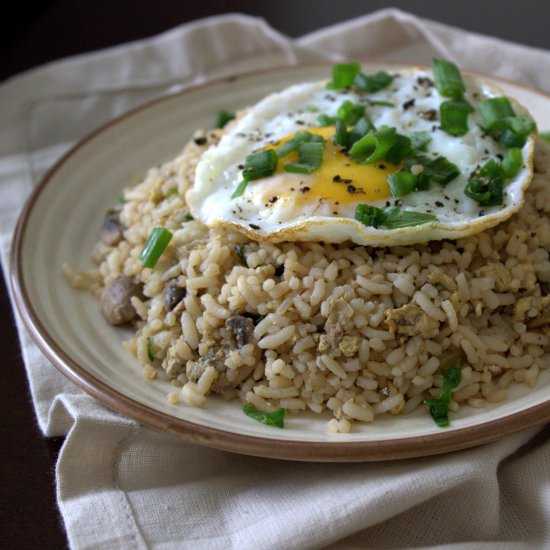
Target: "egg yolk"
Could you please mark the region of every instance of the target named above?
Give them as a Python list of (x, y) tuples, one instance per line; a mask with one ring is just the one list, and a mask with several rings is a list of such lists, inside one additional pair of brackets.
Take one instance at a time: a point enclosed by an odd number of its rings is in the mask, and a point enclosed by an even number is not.
[[(336, 128), (330, 127), (310, 128), (306, 131), (315, 134), (320, 135), (324, 138), (323, 159), (320, 167), (310, 174), (294, 175), (300, 178), (302, 190), (295, 198), (295, 203), (304, 202), (311, 202), (313, 198), (320, 198), (342, 204), (362, 202), (376, 202), (391, 197), (391, 192), (386, 178), (400, 168), (396, 165), (385, 162), (377, 162), (370, 164), (359, 164), (352, 161), (332, 139)], [(277, 168), (277, 172), (288, 174), (284, 170), (284, 164), (298, 162), (298, 153), (294, 152), (280, 159)], [(293, 138), (293, 134), (280, 140), (278, 146)], [(307, 186), (307, 192), (303, 192), (303, 186)], [(286, 190), (282, 195), (288, 195)]]

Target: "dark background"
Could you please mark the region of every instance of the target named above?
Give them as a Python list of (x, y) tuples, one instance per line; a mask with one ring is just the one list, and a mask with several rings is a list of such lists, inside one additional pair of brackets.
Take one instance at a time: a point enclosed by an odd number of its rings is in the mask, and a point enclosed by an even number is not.
[[(10, 16), (5, 12), (0, 19), (0, 80), (51, 60), (155, 35), (176, 25), (202, 17), (223, 13), (240, 12), (264, 17), (275, 29), (291, 36), (298, 36), (322, 27), (383, 8), (393, 6), (427, 18), (481, 33), (550, 50), (550, 5), (547, 0), (532, 0), (521, 2), (513, 0), (411, 0), (389, 3), (382, 1), (334, 0), (213, 1), (185, 0), (36, 0), (10, 3)], [(32, 407), (6, 290), (0, 278), (0, 348), (2, 352), (3, 379), (0, 388), (0, 404), (4, 418), (0, 439), (3, 448), (0, 475), (0, 548), (66, 548), (66, 540), (55, 503), (54, 478), (55, 463), (62, 440), (45, 440), (39, 432)]]

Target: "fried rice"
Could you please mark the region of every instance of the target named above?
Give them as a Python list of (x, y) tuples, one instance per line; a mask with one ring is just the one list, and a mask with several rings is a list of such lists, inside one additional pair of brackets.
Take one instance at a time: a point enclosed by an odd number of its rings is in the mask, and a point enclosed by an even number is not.
[[(136, 329), (135, 337), (123, 344), (137, 358), (148, 378), (168, 377), (175, 386), (168, 399), (183, 406), (203, 406), (209, 393), (252, 404), (259, 410), (269, 412), (284, 406), (291, 414), (307, 410), (326, 415), (330, 432), (349, 432), (354, 421), (373, 422), (378, 415), (411, 413), (427, 398), (439, 396), (443, 378), (442, 365), (449, 354), (463, 356), (460, 384), (453, 392), (449, 408), (453, 412), (464, 406), (479, 408), (505, 400), (511, 383), (535, 385), (540, 371), (550, 366), (550, 146), (537, 142), (534, 177), (521, 210), (505, 222), (479, 234), (455, 241), (433, 241), (420, 245), (373, 248), (347, 243), (337, 245), (318, 242), (287, 242), (276, 244), (253, 241), (234, 231), (219, 227), (211, 229), (190, 218), (183, 194), (192, 184), (195, 167), (203, 151), (219, 140), (220, 132), (197, 133), (177, 158), (150, 170), (138, 186), (124, 191), (125, 202), (117, 214), (121, 227), (119, 237), (96, 244), (92, 257), (98, 268), (83, 273), (64, 267), (72, 286), (91, 290), (100, 298), (114, 281), (129, 280), (140, 289), (129, 299)], [(154, 268), (144, 268), (138, 258), (148, 237), (154, 227), (165, 227), (175, 236)]]

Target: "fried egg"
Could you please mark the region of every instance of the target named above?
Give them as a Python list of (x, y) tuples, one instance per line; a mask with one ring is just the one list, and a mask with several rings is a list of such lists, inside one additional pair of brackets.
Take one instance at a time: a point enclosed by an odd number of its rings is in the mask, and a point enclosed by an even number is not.
[[(502, 222), (522, 207), (524, 193), (531, 181), (535, 131), (530, 135), (521, 149), (521, 165), (518, 172), (504, 186), (502, 204), (484, 206), (464, 193), (469, 179), (491, 160), (499, 164), (508, 151), (484, 130), (479, 108), (482, 100), (505, 95), (495, 84), (473, 75), (464, 74), (464, 98), (473, 109), (468, 118), (468, 132), (459, 136), (452, 135), (441, 128), (440, 106), (449, 97), (443, 97), (435, 86), (432, 71), (420, 68), (404, 68), (393, 73), (391, 84), (370, 94), (353, 87), (337, 90), (327, 89), (327, 82), (302, 83), (270, 95), (249, 109), (231, 126), (218, 143), (204, 152), (197, 166), (194, 184), (185, 195), (192, 215), (210, 227), (221, 225), (233, 228), (254, 239), (272, 242), (291, 241), (322, 241), (328, 243), (339, 243), (349, 240), (362, 245), (385, 246), (399, 244), (411, 244), (446, 238), (454, 239), (474, 234)], [(376, 129), (394, 127), (397, 133), (414, 141), (417, 136), (429, 137), (421, 154), (424, 161), (443, 157), (458, 168), (459, 174), (445, 186), (431, 180), (429, 186), (401, 196), (394, 196), (390, 183), (392, 175), (404, 169), (403, 162), (393, 163), (383, 159), (368, 163), (355, 161), (350, 152), (333, 141), (336, 129), (333, 123), (345, 102), (363, 106), (366, 114)], [(286, 164), (299, 162), (297, 151), (278, 159), (275, 170), (269, 175), (248, 182), (241, 196), (236, 191), (242, 183), (247, 156), (280, 147), (301, 131), (322, 137), (322, 162), (309, 173), (292, 173), (285, 170)], [(429, 214), (430, 221), (416, 225), (397, 224), (389, 228), (381, 224), (367, 224), (355, 217), (360, 204), (385, 211), (395, 206), (402, 212)], [(528, 116), (526, 109), (511, 99), (516, 115)], [(407, 170), (420, 175), (424, 166), (409, 163)], [(330, 123), (320, 126), (319, 115)]]

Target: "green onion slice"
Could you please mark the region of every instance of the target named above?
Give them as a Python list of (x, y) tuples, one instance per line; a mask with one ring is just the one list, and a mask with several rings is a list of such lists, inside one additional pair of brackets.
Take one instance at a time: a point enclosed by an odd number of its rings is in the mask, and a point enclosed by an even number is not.
[(228, 122), (234, 119), (235, 119), (235, 114), (224, 110), (220, 110), (216, 115), (215, 122), (215, 127), (219, 128), (223, 128)]
[(503, 201), (504, 175), (500, 165), (491, 159), (480, 169), (479, 169), (469, 178), (464, 192), (469, 197), (476, 201), (481, 205), (486, 206), (501, 205)]
[(375, 131), (375, 127), (372, 122), (367, 115), (360, 118), (350, 131), (348, 141), (350, 146), (363, 137), (371, 131)]
[(376, 132), (370, 133), (365, 136), (353, 144), (350, 150), (350, 155), (353, 160), (359, 163), (366, 164), (376, 162), (385, 158), (388, 152), (397, 141), (397, 136), (395, 128), (382, 127)]
[(323, 127), (330, 126), (334, 125), (336, 122), (336, 117), (332, 117), (325, 114), (321, 114), (317, 116), (317, 121), (319, 125), (319, 126)]
[(360, 72), (361, 68), (360, 64), (356, 62), (335, 64), (332, 69), (332, 80), (326, 85), (327, 89), (338, 90), (352, 86), (356, 77)]
[(249, 155), (245, 158), (245, 165), (243, 171), (243, 179), (247, 181), (251, 181), (272, 175), (276, 171), (278, 160), (278, 156), (274, 149), (270, 149)]
[(463, 100), (454, 100), (441, 103), (440, 108), (440, 115), (441, 129), (447, 133), (454, 136), (462, 136), (468, 132), (468, 116), (473, 110), (470, 104)]
[(309, 174), (313, 172), (316, 168), (310, 165), (302, 163), (288, 163), (284, 165), (284, 170), (287, 172), (292, 173)]
[(337, 117), (345, 122), (349, 125), (355, 124), (359, 119), (365, 115), (365, 105), (356, 104), (348, 100), (347, 100), (341, 104), (337, 111)]
[(355, 215), (355, 219), (367, 226), (374, 227), (380, 227), (386, 229), (393, 229), (416, 226), (438, 221), (437, 217), (430, 213), (425, 213), (407, 210), (403, 210), (398, 206), (392, 206), (381, 209), (370, 205), (360, 204), (356, 206)]
[(149, 338), (151, 337), (147, 338), (147, 352), (148, 358), (152, 363), (155, 359), (154, 348), (154, 345), (151, 338)]
[(399, 171), (390, 175), (387, 179), (391, 192), (394, 197), (400, 197), (408, 194), (415, 190), (417, 182), (416, 176), (409, 172), (403, 171)]
[(117, 195), (117, 202), (120, 204), (124, 204), (128, 201), (126, 199), (123, 191), (120, 191)]
[(395, 78), (385, 71), (382, 70), (370, 75), (366, 75), (362, 73), (359, 73), (355, 76), (354, 85), (361, 90), (367, 93), (374, 93), (388, 86)]
[(518, 116), (502, 119), (498, 125), (499, 126), (504, 128), (498, 139), (500, 145), (506, 148), (523, 147), (529, 134), (534, 130), (536, 126), (534, 122), (527, 117), (516, 117)]
[(502, 147), (509, 148), (523, 147), (527, 138), (537, 126), (530, 118), (516, 115), (510, 101), (505, 97), (496, 97), (494, 98), (489, 98), (481, 102), (479, 108), (483, 121), (484, 129), (492, 135), (499, 143)]
[[(424, 174), (434, 181), (444, 186), (445, 186), (460, 175), (460, 170), (456, 165), (443, 156), (439, 156), (434, 159), (428, 159), (428, 162), (421, 162), (424, 166)], [(418, 159), (426, 159), (426, 157), (418, 157)]]
[(293, 137), (275, 150), (278, 158), (281, 158), (295, 151), (299, 150), (302, 143), (315, 142), (319, 143), (323, 143), (324, 139), (322, 136), (305, 131), (297, 131)]
[(479, 106), (479, 111), (483, 120), (484, 128), (491, 133), (494, 130), (496, 123), (503, 119), (510, 117), (514, 117), (515, 113), (509, 100), (505, 97), (492, 97), (494, 98), (489, 98), (482, 101)]
[(427, 399), (423, 402), (430, 407), (430, 414), (439, 427), (448, 427), (450, 424), (448, 416), (448, 408), (452, 395), (452, 390), (458, 386), (461, 380), (461, 369), (463, 361), (461, 355), (453, 358), (454, 365), (449, 368), (443, 378), (440, 394), (438, 398)]
[(517, 148), (512, 148), (508, 150), (501, 163), (502, 172), (506, 178), (512, 178), (517, 175), (521, 167), (523, 162), (523, 158), (521, 149)]
[(176, 187), (171, 187), (173, 188), (169, 188), (165, 193), (165, 198), (170, 198), (168, 197), (174, 196), (178, 194), (178, 191)]
[(153, 229), (139, 256), (140, 261), (145, 268), (154, 268), (159, 258), (166, 248), (173, 236), (171, 232), (164, 228), (158, 227)]
[(350, 137), (348, 132), (347, 125), (344, 121), (338, 119), (335, 124), (336, 128), (333, 138), (334, 143), (338, 145), (344, 149), (348, 149), (350, 142)]
[(288, 172), (301, 173), (309, 174), (321, 166), (323, 155), (323, 142), (315, 141), (308, 142), (302, 142), (299, 146), (299, 163), (289, 163), (284, 166), (284, 170)]
[(463, 96), (465, 89), (463, 80), (459, 70), (455, 64), (445, 59), (432, 59), (432, 66), (434, 77), (436, 87), (442, 96), (460, 100)]
[(243, 412), (248, 416), (259, 422), (260, 422), (266, 425), (280, 428), (284, 428), (284, 419), (286, 412), (286, 408), (280, 408), (275, 411), (268, 413), (259, 410), (253, 405), (248, 403), (243, 406)]
[(427, 147), (432, 140), (432, 138), (428, 132), (424, 131), (416, 131), (418, 132), (413, 132), (408, 135), (411, 141), (411, 146), (415, 151), (424, 152), (427, 150)]
[(237, 198), (243, 195), (249, 182), (248, 180), (243, 179), (238, 185), (234, 191), (230, 198), (233, 199)]
[(396, 134), (396, 140), (389, 150), (386, 154), (384, 158), (387, 161), (394, 164), (399, 164), (406, 158), (413, 154), (413, 151), (411, 145), (411, 140), (406, 136), (400, 134)]

